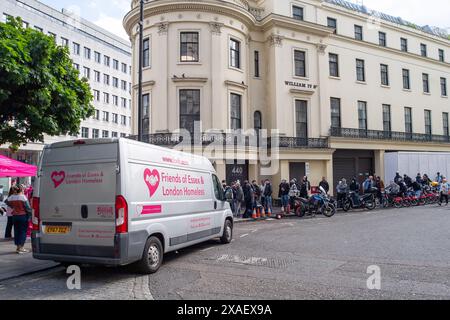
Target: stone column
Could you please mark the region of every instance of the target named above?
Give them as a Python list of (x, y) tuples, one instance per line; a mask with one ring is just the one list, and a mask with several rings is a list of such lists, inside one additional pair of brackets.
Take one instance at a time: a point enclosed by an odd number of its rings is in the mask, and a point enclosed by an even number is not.
[(374, 155), (375, 169), (375, 173), (376, 175), (381, 177), (381, 178), (385, 183), (386, 184), (385, 174), (385, 170), (384, 161), (385, 150), (375, 150)]

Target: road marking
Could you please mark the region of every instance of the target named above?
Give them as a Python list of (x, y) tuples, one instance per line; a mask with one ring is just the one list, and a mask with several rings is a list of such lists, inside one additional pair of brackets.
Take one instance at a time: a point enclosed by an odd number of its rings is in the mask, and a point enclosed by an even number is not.
[(255, 257), (248, 257), (250, 258), (245, 257), (241, 257), (241, 256), (225, 254), (221, 256), (216, 260), (221, 262), (224, 261), (242, 264), (251, 265), (260, 265), (267, 262), (268, 260), (267, 258)]
[(251, 232), (254, 233), (258, 231), (258, 229), (256, 229)]
[(243, 238), (249, 235), (250, 234), (244, 234), (239, 237), (242, 238)]
[(214, 248), (215, 247), (211, 247), (201, 250), (201, 252), (205, 252)]

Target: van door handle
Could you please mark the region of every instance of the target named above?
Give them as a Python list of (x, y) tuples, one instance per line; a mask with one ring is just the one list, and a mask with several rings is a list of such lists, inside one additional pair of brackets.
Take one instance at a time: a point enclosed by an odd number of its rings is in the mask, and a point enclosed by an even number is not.
[(214, 201), (214, 208), (216, 211), (217, 207), (217, 201)]
[(82, 205), (81, 208), (81, 215), (83, 219), (87, 219), (88, 217), (88, 206), (86, 205)]

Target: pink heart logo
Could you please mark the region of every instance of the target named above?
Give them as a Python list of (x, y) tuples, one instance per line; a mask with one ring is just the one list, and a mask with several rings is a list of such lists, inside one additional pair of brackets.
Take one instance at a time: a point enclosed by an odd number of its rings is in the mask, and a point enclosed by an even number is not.
[(144, 180), (149, 190), (150, 196), (151, 197), (154, 195), (157, 190), (159, 186), (160, 180), (160, 175), (159, 173), (155, 168), (152, 172), (149, 168), (144, 171)]
[(64, 171), (60, 171), (60, 172), (55, 171), (51, 173), (51, 178), (54, 184), (54, 188), (58, 188), (63, 182), (65, 178), (65, 173)]

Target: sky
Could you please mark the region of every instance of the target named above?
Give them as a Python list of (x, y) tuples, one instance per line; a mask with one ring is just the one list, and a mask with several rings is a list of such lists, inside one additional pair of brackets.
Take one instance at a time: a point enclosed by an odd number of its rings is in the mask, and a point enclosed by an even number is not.
[[(393, 16), (399, 16), (404, 19), (422, 26), (425, 25), (431, 25), (446, 29), (450, 32), (450, 9), (449, 0), (351, 0), (351, 2), (358, 3), (362, 3), (369, 8), (389, 14)], [(129, 39), (122, 26), (122, 20), (125, 14), (130, 10), (131, 0), (39, 0), (42, 2), (58, 10), (65, 8), (77, 13), (82, 17), (92, 22), (125, 39)]]

